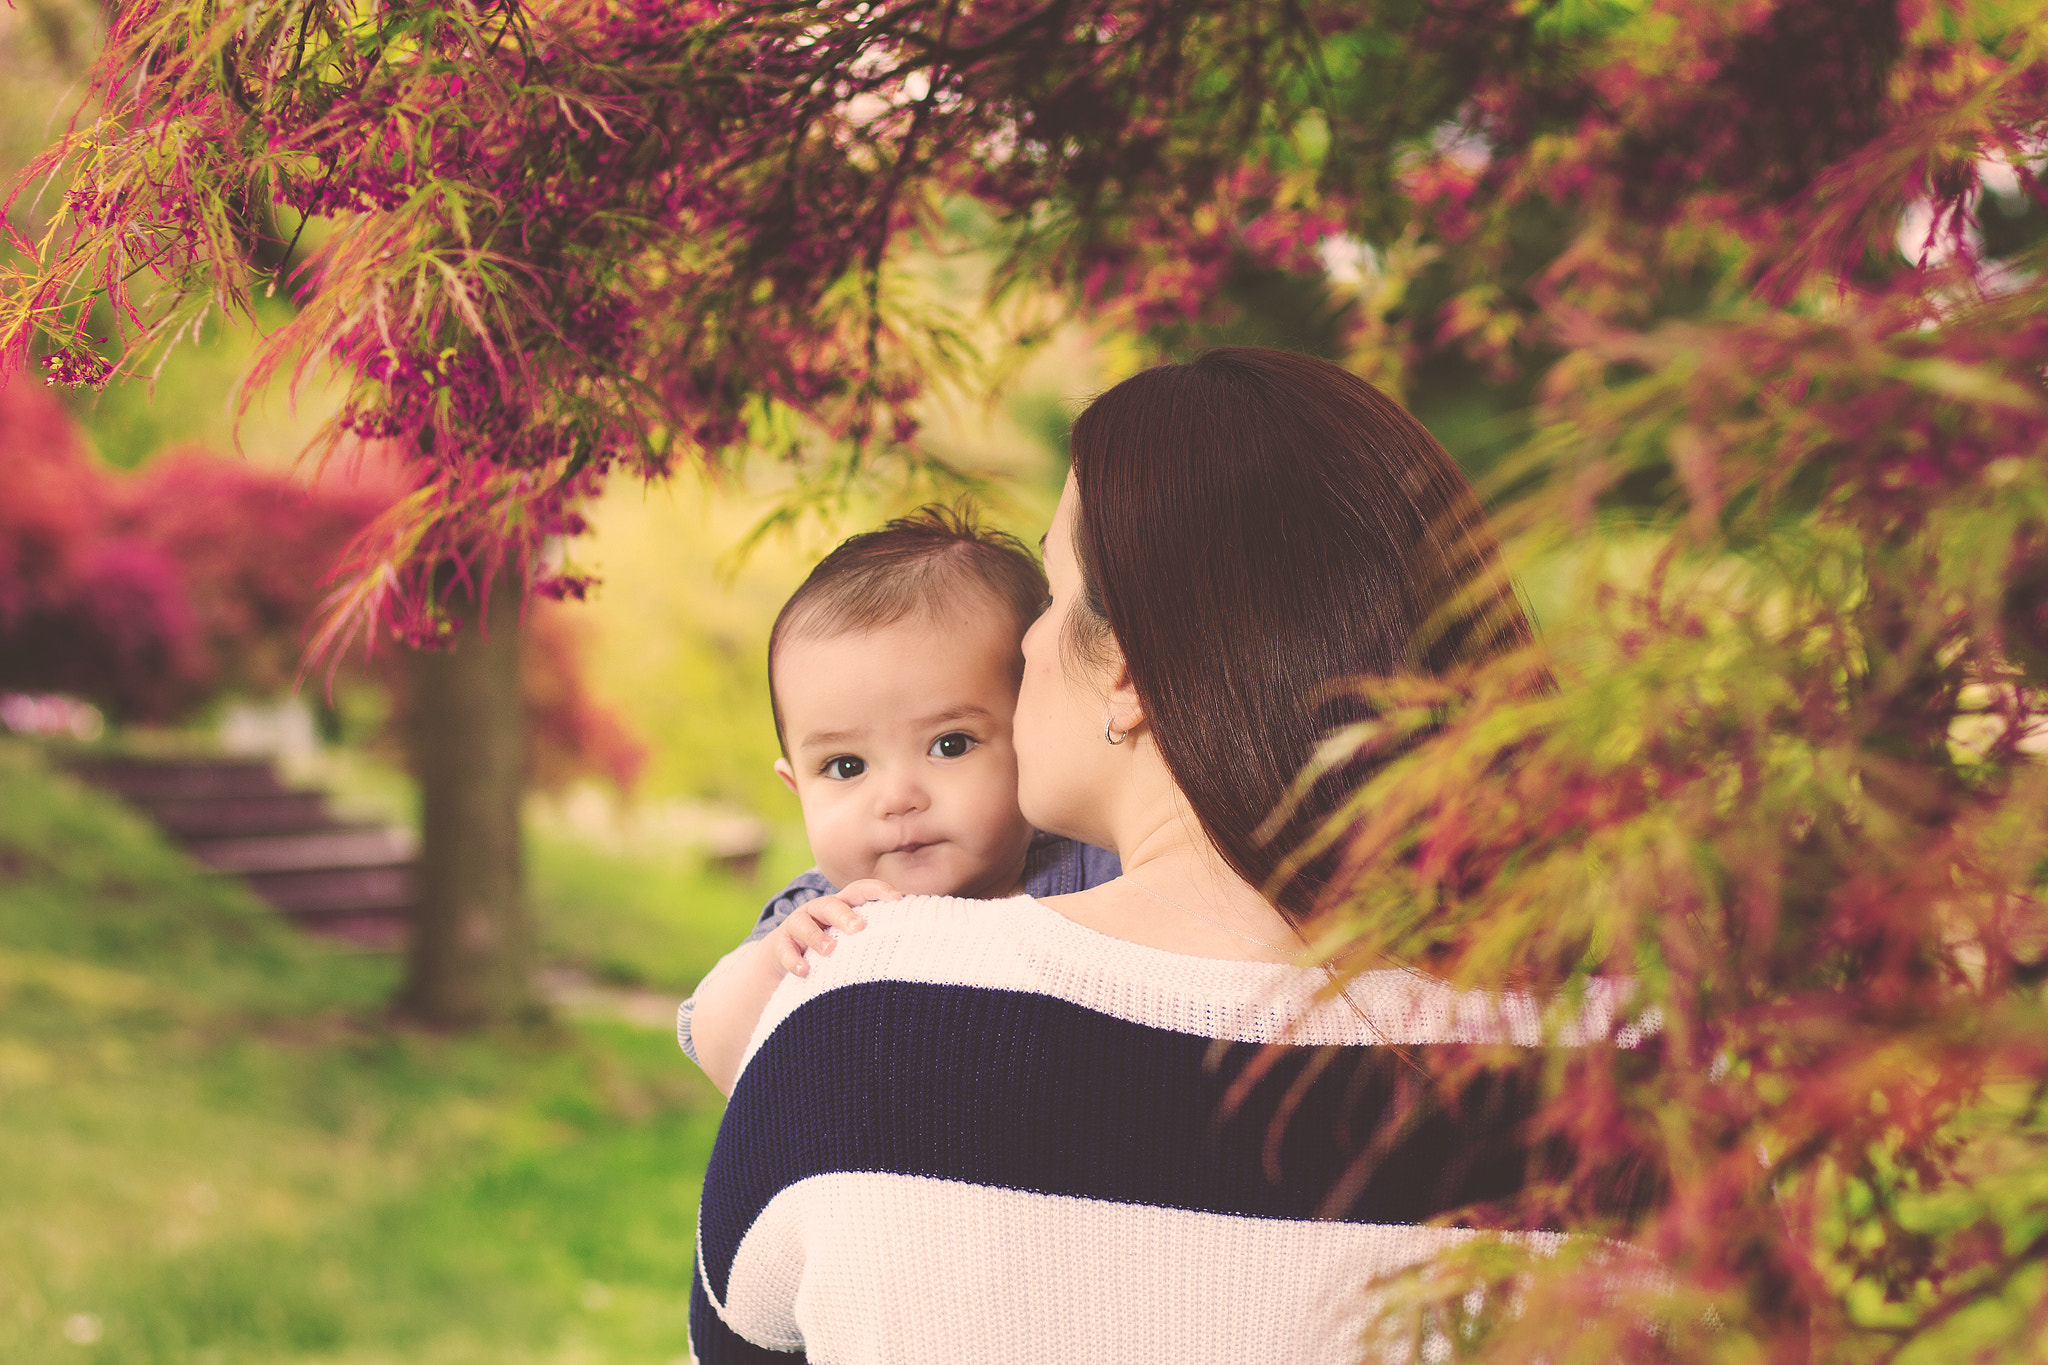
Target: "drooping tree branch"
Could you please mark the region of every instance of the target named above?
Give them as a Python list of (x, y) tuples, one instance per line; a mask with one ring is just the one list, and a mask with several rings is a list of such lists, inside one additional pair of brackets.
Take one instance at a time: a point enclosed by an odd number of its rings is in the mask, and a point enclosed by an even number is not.
[[(1344, 738), (1377, 772), (1311, 853), (1352, 871), (1319, 939), (1343, 972), (1409, 962), (1471, 985), (1573, 989), (1592, 971), (1630, 975), (1635, 1048), (1577, 1049), (1542, 1075), (1543, 1167), (1511, 1214), (1526, 1228), (1603, 1231), (1554, 1250), (1477, 1242), (1381, 1287), (1416, 1342), (1522, 1360), (1868, 1360), (1909, 1339), (1929, 1359), (2033, 1349), (2039, 1278), (2001, 1272), (2048, 1220), (2036, 1175), (2048, 1138), (2027, 1086), (2048, 1067), (2043, 879), (2048, 876), (2048, 424), (2041, 162), (2048, 140), (2048, 8), (1945, 0), (1571, 5), (1492, 0), (907, 0), (899, 4), (439, 4), (153, 2), (122, 11), (82, 122), (33, 172), (63, 189), (53, 216), (10, 223), (23, 255), (0, 283), (0, 364), (76, 381), (139, 365), (211, 308), (246, 309), (254, 283), (233, 207), (252, 183), (327, 230), (263, 368), (337, 366), (350, 392), (331, 439), (392, 441), (417, 475), (416, 493), (362, 542), (325, 641), (372, 622), (424, 641), (447, 629), (435, 584), (533, 573), (531, 550), (604, 481), (770, 450), (846, 470), (884, 450), (913, 458), (915, 397), (967, 365), (957, 319), (902, 287), (895, 266), (957, 195), (992, 211), (998, 290), (1032, 287), (1141, 333), (1214, 320), (1246, 268), (1292, 271), (1345, 304), (1360, 363), (1399, 384), (1460, 364), (1529, 395), (1528, 436), (1495, 470), (1510, 547), (1553, 581), (1584, 578), (1542, 652), (1469, 677), (1366, 681), (1375, 724)], [(1992, 195), (2036, 244), (1992, 251)], [(1909, 251), (1896, 244), (1905, 212), (1926, 222)]]

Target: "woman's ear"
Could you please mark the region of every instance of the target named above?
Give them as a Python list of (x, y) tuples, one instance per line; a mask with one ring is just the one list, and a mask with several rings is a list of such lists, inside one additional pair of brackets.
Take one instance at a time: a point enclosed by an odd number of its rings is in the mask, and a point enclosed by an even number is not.
[(1115, 666), (1115, 681), (1105, 696), (1108, 723), (1120, 733), (1126, 733), (1143, 725), (1146, 720), (1144, 707), (1126, 664), (1119, 658)]

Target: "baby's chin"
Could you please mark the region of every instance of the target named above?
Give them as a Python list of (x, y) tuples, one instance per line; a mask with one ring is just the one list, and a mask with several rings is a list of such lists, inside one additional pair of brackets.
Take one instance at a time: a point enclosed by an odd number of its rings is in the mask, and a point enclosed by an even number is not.
[[(958, 850), (944, 845), (930, 845), (909, 853), (887, 853), (874, 860), (869, 870), (857, 875), (882, 880), (907, 895), (957, 896), (965, 894), (987, 894), (986, 884), (998, 875), (994, 869), (963, 864)], [(993, 894), (1001, 894), (1001, 887)]]

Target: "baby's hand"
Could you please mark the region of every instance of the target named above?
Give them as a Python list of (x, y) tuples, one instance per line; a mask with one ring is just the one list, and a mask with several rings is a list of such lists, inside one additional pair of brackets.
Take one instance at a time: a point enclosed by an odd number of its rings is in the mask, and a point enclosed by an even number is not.
[(798, 907), (763, 940), (781, 971), (801, 976), (808, 974), (807, 950), (829, 955), (835, 942), (828, 930), (835, 928), (846, 934), (860, 931), (867, 923), (854, 907), (872, 901), (897, 899), (902, 894), (886, 882), (871, 878), (854, 881), (835, 894), (817, 897)]

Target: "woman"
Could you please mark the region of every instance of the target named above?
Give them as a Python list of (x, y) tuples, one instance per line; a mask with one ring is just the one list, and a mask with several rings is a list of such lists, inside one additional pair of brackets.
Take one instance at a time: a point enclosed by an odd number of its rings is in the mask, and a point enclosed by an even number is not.
[(1467, 484), (1438, 444), (1398, 405), (1335, 365), (1281, 352), (1230, 348), (1140, 374), (1102, 395), (1074, 424), (1072, 474), (1044, 543), (1052, 600), (1025, 640), (1026, 669), (1015, 722), (1023, 811), (1036, 826), (1117, 851), (1125, 875), (1077, 895), (979, 903), (918, 896), (867, 908), (868, 927), (780, 989), (756, 1033), (706, 1178), (691, 1329), (699, 1360), (1050, 1361), (1352, 1360), (1360, 1353), (1357, 1286), (1462, 1234), (1421, 1225), (1438, 1214), (1513, 1193), (1525, 1164), (1512, 1130), (1523, 1099), (1509, 1087), (1466, 1094), (1458, 1114), (1392, 1134), (1373, 1122), (1432, 1045), (1538, 1040), (1529, 1003), (1461, 996), (1412, 972), (1371, 972), (1338, 1001), (1318, 1000), (1299, 929), (1334, 892), (1322, 867), (1279, 876), (1285, 850), (1344, 797), (1342, 774), (1318, 782), (1275, 838), (1260, 834), (1331, 727), (1349, 718), (1333, 683), (1488, 654), (1528, 639)]

